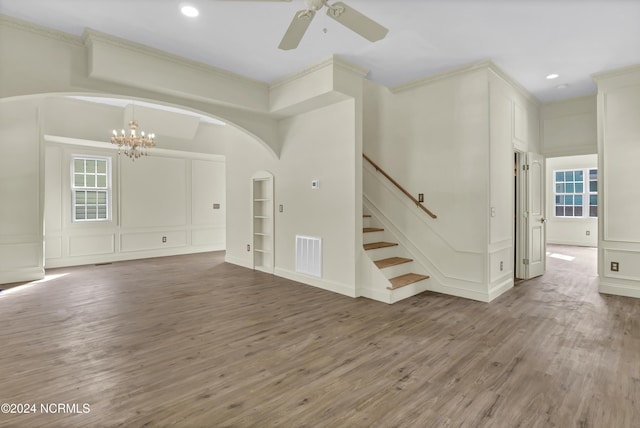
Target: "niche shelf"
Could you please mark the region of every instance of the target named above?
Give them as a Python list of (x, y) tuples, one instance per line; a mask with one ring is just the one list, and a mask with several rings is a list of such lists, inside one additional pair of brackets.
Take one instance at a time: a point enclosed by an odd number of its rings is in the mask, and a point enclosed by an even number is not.
[(252, 195), (253, 219), (253, 261), (254, 269), (269, 273), (273, 273), (274, 267), (274, 202), (273, 198), (274, 192), (273, 175), (267, 172), (259, 172), (252, 179), (253, 190)]

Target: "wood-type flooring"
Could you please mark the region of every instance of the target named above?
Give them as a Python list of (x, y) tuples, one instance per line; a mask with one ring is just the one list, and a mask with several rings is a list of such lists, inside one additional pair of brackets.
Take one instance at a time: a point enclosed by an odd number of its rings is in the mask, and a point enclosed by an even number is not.
[[(550, 246), (548, 251), (575, 259), (548, 257), (548, 272), (542, 277), (521, 283), (489, 304), (429, 292), (389, 305), (362, 298), (354, 299), (222, 262), (224, 253), (209, 253), (50, 270), (46, 281), (0, 292), (0, 403), (37, 404), (36, 412), (25, 414), (0, 413), (0, 427), (518, 427), (586, 427), (619, 428), (640, 426), (640, 300), (597, 293), (596, 249)], [(46, 414), (39, 406), (52, 404), (63, 404), (62, 410)]]

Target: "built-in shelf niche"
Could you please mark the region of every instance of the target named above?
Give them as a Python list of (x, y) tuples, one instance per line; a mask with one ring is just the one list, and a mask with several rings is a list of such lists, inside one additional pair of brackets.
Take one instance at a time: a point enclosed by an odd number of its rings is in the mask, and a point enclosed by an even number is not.
[(262, 171), (253, 175), (252, 182), (253, 189), (252, 194), (253, 220), (253, 259), (254, 269), (270, 273), (273, 273), (274, 267), (274, 181), (272, 173)]

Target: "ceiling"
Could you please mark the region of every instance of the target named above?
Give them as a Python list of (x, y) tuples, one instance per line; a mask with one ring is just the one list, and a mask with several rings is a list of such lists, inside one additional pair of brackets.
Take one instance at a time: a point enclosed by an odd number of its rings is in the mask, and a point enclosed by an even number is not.
[[(370, 70), (368, 79), (391, 87), (480, 60), (491, 59), (544, 103), (596, 93), (591, 74), (640, 63), (640, 0), (343, 0), (349, 5), (390, 29), (387, 38), (372, 44), (322, 13), (317, 14), (298, 48), (291, 51), (281, 51), (277, 47), (295, 12), (305, 8), (303, 0), (287, 2), (201, 0), (186, 0), (200, 10), (198, 18), (187, 18), (178, 11), (182, 0), (0, 0), (0, 13), (80, 36), (86, 27), (143, 44), (266, 82), (272, 82), (323, 60), (333, 54)], [(560, 74), (557, 79), (549, 80), (544, 77), (552, 73)]]

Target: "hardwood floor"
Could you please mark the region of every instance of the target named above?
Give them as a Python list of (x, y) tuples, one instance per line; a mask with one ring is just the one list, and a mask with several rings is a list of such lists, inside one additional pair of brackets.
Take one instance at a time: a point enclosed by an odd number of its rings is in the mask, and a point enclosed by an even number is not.
[(89, 413), (33, 414), (0, 414), (1, 427), (539, 427), (636, 427), (640, 418), (640, 300), (597, 294), (594, 250), (552, 246), (550, 252), (577, 257), (572, 261), (549, 257), (549, 272), (540, 278), (524, 282), (489, 304), (426, 292), (392, 305), (345, 297), (258, 272), (223, 263), (223, 253), (208, 253), (48, 271), (48, 275), (65, 275), (13, 292), (0, 292), (0, 403), (60, 403), (89, 405)]

